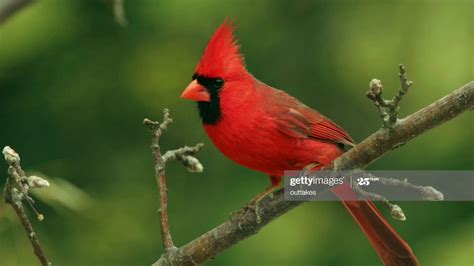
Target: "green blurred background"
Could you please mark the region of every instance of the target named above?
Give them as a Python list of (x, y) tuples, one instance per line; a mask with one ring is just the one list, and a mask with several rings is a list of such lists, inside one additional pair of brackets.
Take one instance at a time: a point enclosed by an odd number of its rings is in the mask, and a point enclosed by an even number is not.
[[(170, 220), (176, 244), (180, 246), (227, 219), (230, 212), (237, 209), (268, 185), (268, 177), (237, 165), (224, 157), (209, 141), (200, 124), (195, 104), (178, 97), (187, 84), (212, 32), (227, 17), (235, 18), (239, 25), (237, 32), (249, 70), (262, 81), (287, 91), (336, 121), (359, 141), (380, 127), (381, 123), (375, 107), (364, 95), (371, 78), (381, 78), (389, 96), (398, 88), (397, 65), (404, 62), (414, 85), (402, 105), (401, 115), (410, 114), (474, 78), (474, 1), (249, 1), (178, 1), (146, 0), (124, 1), (129, 25), (123, 29), (114, 21), (110, 5), (105, 1), (94, 0), (80, 1), (41, 0), (17, 14), (0, 27), (0, 146), (10, 145), (21, 154), (23, 166), (29, 174), (42, 174), (54, 182), (51, 188), (37, 191), (37, 208), (46, 215), (45, 222), (33, 223), (46, 252), (55, 265), (149, 265), (159, 257), (161, 250), (158, 215), (158, 195), (154, 178), (149, 136), (142, 124), (143, 117), (160, 119), (163, 107), (170, 108), (175, 121), (162, 141), (164, 150), (203, 141), (206, 146), (198, 156), (206, 168), (203, 174), (190, 174), (175, 162), (168, 166)], [(338, 202), (316, 202), (303, 205), (273, 222), (256, 235), (238, 244), (213, 260), (209, 265), (379, 265), (378, 257), (356, 225)], [(439, 203), (401, 203), (408, 218), (406, 222), (389, 221), (411, 245), (423, 265), (474, 265), (474, 203), (451, 202)], [(473, 116), (472, 111), (427, 133), (378, 160), (369, 169), (426, 169), (473, 170)], [(11, 209), (0, 203), (0, 265), (37, 265), (36, 259), (24, 232)], [(0, 184), (5, 183), (6, 165), (0, 162)]]

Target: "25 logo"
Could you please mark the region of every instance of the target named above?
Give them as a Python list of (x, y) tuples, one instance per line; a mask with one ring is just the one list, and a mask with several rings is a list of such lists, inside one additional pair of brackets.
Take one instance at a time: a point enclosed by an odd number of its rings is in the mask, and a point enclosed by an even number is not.
[(369, 186), (371, 182), (372, 181), (378, 181), (379, 179), (380, 178), (364, 177), (366, 178), (361, 177), (359, 178), (357, 178), (357, 182), (359, 186)]

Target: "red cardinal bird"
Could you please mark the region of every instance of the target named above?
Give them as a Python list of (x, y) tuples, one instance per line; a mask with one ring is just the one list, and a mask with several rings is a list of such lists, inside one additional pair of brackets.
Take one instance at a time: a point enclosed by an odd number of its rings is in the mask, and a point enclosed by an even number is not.
[[(293, 97), (258, 80), (247, 71), (234, 34), (235, 26), (225, 21), (212, 36), (196, 69), (191, 81), (180, 97), (198, 102), (199, 113), (205, 130), (212, 141), (225, 156), (242, 165), (269, 175), (272, 185), (253, 200), (255, 204), (279, 186), (285, 170), (300, 170), (309, 165), (316, 165), (320, 168), (328, 164), (343, 153), (345, 145), (354, 145), (351, 137), (340, 127), (330, 120)], [(371, 201), (343, 201), (344, 205), (366, 235), (385, 265), (418, 265), (417, 259), (408, 245), (387, 222)], [(335, 193), (342, 193), (339, 188)]]

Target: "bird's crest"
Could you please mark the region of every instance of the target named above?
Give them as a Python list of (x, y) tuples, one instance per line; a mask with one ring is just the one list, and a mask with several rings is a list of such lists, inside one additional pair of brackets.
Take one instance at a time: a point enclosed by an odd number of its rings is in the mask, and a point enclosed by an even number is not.
[(232, 22), (227, 19), (217, 28), (209, 42), (200, 61), (195, 70), (197, 74), (208, 77), (217, 78), (225, 78), (242, 73), (245, 69), (245, 65), (243, 57), (240, 53), (240, 47), (238, 44), (234, 34), (236, 27)]

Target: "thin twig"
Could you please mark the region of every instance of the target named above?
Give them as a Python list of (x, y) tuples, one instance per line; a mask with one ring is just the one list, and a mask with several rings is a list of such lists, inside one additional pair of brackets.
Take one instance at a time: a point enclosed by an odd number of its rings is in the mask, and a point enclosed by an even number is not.
[(177, 160), (181, 162), (185, 168), (189, 171), (198, 173), (203, 171), (203, 166), (199, 162), (193, 155), (200, 151), (204, 145), (203, 143), (199, 143), (192, 147), (185, 146), (181, 148), (173, 150), (168, 151), (163, 155), (163, 159), (165, 163), (172, 160)]
[(396, 187), (400, 188), (407, 191), (412, 191), (418, 194), (421, 200), (434, 201), (440, 201), (444, 200), (444, 196), (442, 192), (439, 191), (431, 186), (424, 186), (416, 185), (409, 183), (407, 179), (400, 180), (400, 179), (381, 177), (376, 177), (379, 179), (378, 182), (385, 186)]
[(186, 168), (190, 172), (203, 172), (203, 167), (199, 161), (193, 156), (204, 146), (201, 142), (193, 147), (186, 146), (178, 149), (167, 151), (162, 155), (159, 143), (162, 135), (167, 129), (172, 122), (168, 109), (163, 109), (163, 122), (161, 123), (144, 118), (143, 124), (149, 128), (152, 139), (151, 147), (155, 162), (155, 177), (159, 186), (160, 200), (160, 210), (159, 208), (162, 242), (166, 253), (176, 248), (173, 243), (170, 228), (168, 214), (168, 199), (165, 170), (167, 162), (174, 160), (180, 161)]
[(393, 99), (393, 106), (398, 109), (395, 111), (398, 113), (399, 106), (400, 102), (405, 94), (406, 94), (413, 83), (412, 81), (408, 80), (405, 68), (403, 64), (399, 64), (399, 77), (401, 85), (401, 86), (397, 93)]
[[(405, 191), (412, 191), (416, 193), (421, 200), (434, 201), (441, 201), (444, 199), (444, 195), (439, 191), (431, 186), (426, 186), (416, 185), (409, 183), (407, 179), (402, 180), (393, 178), (389, 178), (380, 176), (375, 176), (372, 174), (359, 169), (354, 171), (358, 177), (361, 175), (365, 178), (374, 179), (380, 184), (384, 186), (389, 187), (398, 188)], [(364, 197), (376, 201), (381, 201), (388, 209), (390, 213), (393, 218), (401, 221), (405, 221), (406, 217), (402, 209), (399, 205), (392, 203), (389, 199), (382, 195), (375, 193), (366, 191), (355, 182), (353, 182), (352, 187), (356, 191)]]
[(369, 87), (370, 90), (366, 93), (366, 96), (373, 101), (376, 106), (379, 110), (383, 123), (383, 127), (393, 129), (393, 127), (397, 121), (398, 114), (400, 106), (400, 103), (403, 97), (407, 92), (413, 82), (408, 80), (404, 66), (401, 63), (399, 66), (399, 75), (401, 86), (396, 95), (390, 100), (385, 100), (382, 95), (383, 91), (383, 86), (380, 80), (376, 79), (371, 80)]
[(169, 110), (165, 109), (163, 112), (163, 121), (164, 122), (160, 123), (146, 119), (144, 121), (144, 125), (148, 126), (152, 136), (152, 143), (151, 148), (154, 156), (155, 162), (155, 176), (159, 187), (160, 199), (160, 210), (159, 208), (160, 217), (161, 233), (163, 244), (165, 251), (171, 250), (174, 246), (170, 230), (168, 215), (168, 200), (166, 180), (165, 171), (165, 162), (161, 154), (159, 143), (160, 138), (163, 133), (172, 122), (172, 120), (169, 116)]
[(353, 189), (360, 194), (365, 198), (370, 199), (376, 201), (381, 201), (388, 209), (392, 217), (393, 218), (397, 220), (404, 221), (406, 220), (406, 217), (403, 211), (399, 205), (391, 203), (386, 197), (375, 193), (364, 191), (360, 186), (354, 185)]
[(21, 167), (20, 162), (20, 155), (8, 146), (3, 149), (3, 153), (5, 160), (9, 166), (8, 171), (8, 175), (5, 187), (4, 196), (5, 202), (11, 205), (22, 224), (33, 247), (35, 255), (37, 256), (43, 266), (51, 265), (44, 252), (41, 246), (34, 230), (25, 212), (22, 202), (22, 200), (26, 200), (34, 210), (36, 212), (38, 220), (43, 220), (43, 215), (38, 213), (33, 207), (31, 198), (30, 198), (28, 193), (30, 189), (35, 188), (46, 187), (50, 184), (45, 180), (39, 177), (35, 176), (26, 177), (25, 173)]

